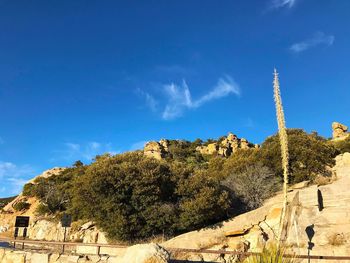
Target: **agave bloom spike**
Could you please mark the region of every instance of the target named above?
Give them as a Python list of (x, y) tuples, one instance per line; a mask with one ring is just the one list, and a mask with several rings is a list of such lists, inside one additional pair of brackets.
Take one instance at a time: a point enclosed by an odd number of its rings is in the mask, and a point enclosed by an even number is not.
[(288, 185), (289, 165), (288, 141), (286, 129), (284, 113), (282, 103), (278, 74), (276, 69), (274, 69), (274, 79), (273, 83), (274, 91), (274, 96), (276, 111), (277, 121), (278, 125), (279, 135), (281, 150), (282, 161), (283, 175), (283, 198), (284, 198), (282, 211), (281, 212), (280, 222), (279, 226), (278, 239), (279, 243), (281, 242), (284, 222), (285, 220), (287, 205), (287, 189)]

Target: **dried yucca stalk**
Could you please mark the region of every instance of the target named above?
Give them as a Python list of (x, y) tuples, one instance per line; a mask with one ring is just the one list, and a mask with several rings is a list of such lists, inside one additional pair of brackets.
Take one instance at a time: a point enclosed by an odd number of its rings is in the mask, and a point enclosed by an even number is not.
[(289, 162), (288, 145), (288, 141), (285, 123), (284, 113), (283, 109), (281, 96), (280, 91), (278, 75), (276, 68), (274, 71), (274, 79), (273, 83), (274, 91), (274, 96), (278, 126), (280, 143), (281, 149), (282, 162), (283, 174), (283, 196), (284, 200), (281, 214), (279, 227), (278, 238), (279, 243), (281, 242), (284, 222), (285, 220), (287, 205), (287, 196), (288, 176)]

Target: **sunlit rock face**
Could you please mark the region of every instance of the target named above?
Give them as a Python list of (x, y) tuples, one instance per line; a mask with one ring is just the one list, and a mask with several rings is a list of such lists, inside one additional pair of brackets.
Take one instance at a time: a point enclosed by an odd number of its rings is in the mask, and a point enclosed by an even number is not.
[(167, 140), (162, 140), (159, 142), (153, 141), (146, 143), (145, 147), (144, 148), (144, 154), (147, 156), (152, 157), (159, 160), (165, 157), (165, 156), (168, 151), (168, 144)]
[(206, 146), (199, 146), (195, 149), (202, 154), (207, 155), (213, 155), (215, 154), (221, 156), (228, 157), (238, 149), (247, 149), (259, 147), (248, 142), (248, 140), (244, 138), (239, 139), (236, 135), (230, 132), (220, 143), (211, 143)]
[(333, 122), (332, 125), (332, 129), (333, 131), (332, 136), (333, 134), (333, 139), (344, 139), (349, 136), (348, 127), (343, 124), (342, 124), (338, 122)]

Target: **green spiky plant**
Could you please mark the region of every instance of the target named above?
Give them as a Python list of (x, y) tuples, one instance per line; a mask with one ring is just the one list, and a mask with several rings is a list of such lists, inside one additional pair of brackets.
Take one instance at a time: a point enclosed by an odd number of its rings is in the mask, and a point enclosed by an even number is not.
[(280, 219), (279, 229), (278, 236), (278, 241), (280, 245), (282, 238), (283, 227), (285, 220), (287, 205), (287, 194), (289, 166), (288, 142), (284, 114), (281, 97), (280, 88), (277, 70), (275, 68), (274, 73), (274, 79), (273, 83), (274, 91), (274, 96), (276, 111), (277, 121), (278, 125), (279, 135), (281, 150), (282, 161), (283, 175), (283, 206)]
[(277, 245), (271, 245), (269, 246), (264, 248), (262, 252), (262, 253), (255, 255), (250, 256), (243, 261), (242, 263), (294, 263), (299, 262), (296, 258), (292, 257), (285, 257), (286, 253), (286, 249)]

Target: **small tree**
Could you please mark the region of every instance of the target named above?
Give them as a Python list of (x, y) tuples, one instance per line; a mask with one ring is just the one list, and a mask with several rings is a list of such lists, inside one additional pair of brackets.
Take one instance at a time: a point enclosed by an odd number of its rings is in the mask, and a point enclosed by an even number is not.
[(264, 166), (260, 163), (259, 163), (248, 166), (246, 166), (245, 169), (237, 173), (233, 173), (222, 183), (231, 190), (245, 205), (247, 210), (255, 209), (259, 207), (263, 204), (263, 201), (272, 196), (278, 189), (280, 185), (280, 181), (268, 167)]

